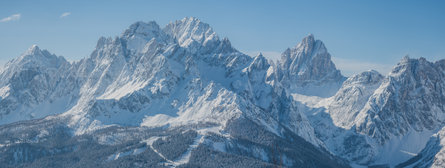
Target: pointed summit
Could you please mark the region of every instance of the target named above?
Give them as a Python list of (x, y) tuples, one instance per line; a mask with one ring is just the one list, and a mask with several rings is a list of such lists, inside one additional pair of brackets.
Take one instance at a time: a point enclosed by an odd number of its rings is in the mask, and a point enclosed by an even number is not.
[(190, 17), (186, 17), (180, 20), (183, 22), (202, 22), (197, 18), (192, 16)]
[(312, 50), (314, 45), (315, 45), (315, 40), (313, 34), (309, 34), (308, 36), (304, 37), (300, 43), (295, 47), (298, 48), (303, 48), (306, 53), (311, 51)]
[(261, 51), (257, 56), (258, 57), (263, 57), (263, 55)]
[(328, 79), (332, 78), (332, 80), (335, 80), (343, 78), (339, 71), (335, 66), (331, 59), (331, 55), (328, 53), (326, 48), (322, 41), (316, 40), (312, 34), (310, 34), (306, 37), (299, 43), (294, 48), (288, 49), (282, 54), (282, 58), (280, 62), (282, 69), (288, 74), (290, 79), (294, 79), (303, 82), (309, 80), (316, 81)]
[(327, 51), (322, 41), (316, 40), (311, 33), (307, 37), (303, 38), (301, 42), (297, 44), (294, 48), (288, 48), (282, 53), (281, 58), (277, 65), (278, 69), (277, 77), (284, 87), (287, 87), (288, 93), (296, 93), (315, 96), (326, 97), (333, 96), (337, 90), (341, 87), (341, 84), (346, 78), (342, 76), (339, 70), (337, 70), (331, 59), (331, 55)]
[(250, 65), (249, 64), (249, 69), (250, 71), (255, 70), (263, 70), (267, 69), (270, 65), (268, 64), (267, 59), (261, 54), (263, 53), (259, 53), (255, 58), (254, 56), (254, 59)]
[(35, 44), (34, 44), (22, 55), (31, 55), (41, 52), (40, 48)]
[(0, 85), (5, 82), (8, 82), (11, 77), (15, 74), (33, 69), (38, 69), (39, 71), (43, 71), (46, 69), (58, 69), (64, 65), (69, 65), (70, 63), (61, 56), (57, 56), (51, 53), (46, 50), (42, 50), (36, 45), (32, 45), (29, 49), (20, 56), (7, 62), (4, 67), (0, 72)]
[(137, 52), (142, 52), (146, 44), (150, 41), (154, 39), (156, 42), (160, 43), (164, 43), (168, 42), (169, 38), (167, 36), (161, 29), (157, 23), (153, 21), (147, 22), (148, 23), (139, 21), (131, 25), (128, 29), (123, 32), (121, 36), (122, 40), (126, 42), (126, 45), (128, 49), (133, 50)]
[(406, 55), (401, 59), (399, 63), (404, 63), (409, 62), (410, 58), (408, 54)]
[(358, 74), (356, 74), (348, 78), (344, 83), (344, 85), (355, 84), (374, 84), (379, 82), (385, 77), (378, 72), (374, 70), (367, 70), (369, 71), (365, 71)]
[(433, 71), (431, 70), (433, 67), (433, 63), (428, 61), (423, 57), (417, 58), (409, 58), (408, 55), (403, 57), (397, 65), (391, 70), (390, 75), (393, 76), (407, 76), (409, 77), (415, 75), (415, 76), (420, 75), (425, 72), (428, 71)]
[(139, 21), (133, 24), (126, 30), (124, 32), (122, 35), (124, 37), (129, 37), (137, 35), (139, 35), (147, 37), (151, 37), (151, 38), (155, 37), (159, 34), (161, 30), (159, 26), (155, 21), (151, 21), (147, 23)]
[(50, 53), (49, 51), (40, 49), (37, 45), (34, 44), (25, 52), (19, 57), (13, 60), (9, 63), (13, 64), (21, 66), (21, 65), (25, 65), (28, 67), (33, 67), (45, 65), (45, 66), (52, 67), (58, 66), (63, 63), (67, 62), (63, 57), (59, 57), (55, 55)]
[(309, 40), (314, 41), (314, 35), (311, 33), (310, 33), (305, 37), (304, 37), (302, 41)]
[(33, 50), (40, 50), (38, 46), (35, 44), (33, 44), (28, 50), (28, 51)]
[(50, 53), (46, 50), (43, 50), (39, 48), (36, 44), (35, 44), (28, 48), (26, 52), (24, 52), (21, 56), (17, 58), (17, 60), (32, 59), (52, 59), (54, 57), (58, 57)]
[(327, 50), (323, 42), (319, 40), (315, 40), (314, 35), (310, 34), (309, 35), (303, 38), (302, 41), (294, 48), (302, 50), (306, 55), (313, 55), (317, 53), (311, 53), (314, 52), (327, 53)]
[(219, 38), (210, 26), (206, 23), (202, 22), (198, 19), (194, 17), (187, 17), (180, 20), (169, 24), (164, 28), (164, 32), (173, 37), (177, 39), (178, 43), (182, 46), (186, 46), (197, 45), (207, 46), (213, 44), (219, 40)]

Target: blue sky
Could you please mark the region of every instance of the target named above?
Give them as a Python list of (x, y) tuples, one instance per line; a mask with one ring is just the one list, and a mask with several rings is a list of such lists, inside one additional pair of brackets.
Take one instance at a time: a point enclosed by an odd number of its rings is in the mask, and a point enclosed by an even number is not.
[(422, 56), (431, 61), (445, 58), (445, 1), (376, 0), (372, 1), (332, 0), (295, 1), (227, 0), (222, 1), (180, 0), (146, 1), (139, 0), (117, 1), (110, 0), (96, 1), (67, 1), (63, 0), (53, 1), (35, 1), (5, 0), (0, 2), (0, 63), (3, 64), (8, 60), (18, 56), (33, 44), (37, 44), (41, 48), (47, 49), (53, 53), (64, 56), (70, 60), (78, 60), (88, 56), (93, 51), (99, 36), (113, 37), (118, 35), (131, 24), (137, 21), (155, 21), (163, 27), (170, 22), (189, 16), (194, 16), (211, 25), (221, 37), (228, 37), (234, 47), (252, 56), (260, 52), (271, 58), (276, 57), (287, 48), (295, 46), (303, 37), (310, 33), (325, 43), (337, 66), (344, 74), (348, 75), (369, 69), (375, 69), (385, 74), (405, 55), (416, 58)]

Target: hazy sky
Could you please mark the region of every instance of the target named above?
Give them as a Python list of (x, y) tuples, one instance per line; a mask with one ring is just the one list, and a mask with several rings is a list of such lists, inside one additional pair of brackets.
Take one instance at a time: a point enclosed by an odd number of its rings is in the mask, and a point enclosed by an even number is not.
[(123, 30), (136, 21), (155, 21), (162, 27), (168, 23), (189, 16), (194, 16), (211, 25), (220, 37), (228, 37), (234, 47), (250, 55), (254, 55), (261, 52), (270, 58), (278, 57), (286, 48), (295, 46), (303, 37), (310, 33), (314, 34), (315, 38), (323, 41), (333, 57), (334, 62), (343, 73), (348, 75), (370, 69), (375, 69), (385, 74), (405, 55), (416, 58), (422, 56), (431, 61), (445, 58), (445, 1), (419, 1), (399, 0), (389, 1), (385, 0), (361, 1), (344, 0), (306, 1), (275, 1), (221, 0), (217, 1), (183, 0), (142, 1), (137, 0), (115, 1), (107, 0), (99, 1), (66, 1), (62, 0), (52, 1), (39, 1), (1, 0), (0, 5), (0, 63), (3, 64), (8, 60), (18, 56), (33, 44), (58, 55), (62, 55), (71, 60), (78, 60), (88, 56), (93, 50), (100, 36), (119, 36)]

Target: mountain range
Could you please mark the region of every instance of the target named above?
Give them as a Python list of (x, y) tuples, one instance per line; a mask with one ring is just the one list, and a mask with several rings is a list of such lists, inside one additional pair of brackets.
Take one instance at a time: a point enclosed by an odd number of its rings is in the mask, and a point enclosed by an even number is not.
[(78, 61), (67, 61), (64, 57), (55, 55), (34, 45), (20, 56), (8, 62), (0, 71), (0, 166), (5, 167), (338, 167), (443, 167), (445, 158), (442, 149), (445, 121), (445, 59), (433, 62), (405, 57), (385, 76), (372, 69), (349, 77), (343, 76), (332, 61), (325, 44), (310, 34), (294, 47), (285, 50), (278, 61), (267, 60), (261, 53), (253, 58), (235, 49), (227, 38), (220, 38), (209, 25), (194, 17), (188, 17), (168, 24), (162, 28), (155, 22), (135, 22), (118, 37), (110, 38), (101, 37), (90, 56)]

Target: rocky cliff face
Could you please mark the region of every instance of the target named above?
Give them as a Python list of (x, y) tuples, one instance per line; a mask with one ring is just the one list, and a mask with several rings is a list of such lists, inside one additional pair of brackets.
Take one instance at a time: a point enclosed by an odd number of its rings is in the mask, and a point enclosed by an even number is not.
[(443, 61), (439, 61), (434, 63), (427, 61), (423, 58), (417, 59), (410, 59), (406, 56), (393, 70), (386, 78), (382, 84), (374, 93), (358, 117), (357, 130), (372, 136), (379, 140), (379, 142), (383, 142), (393, 136), (403, 135), (412, 130), (419, 132), (426, 130), (432, 130), (439, 129), (443, 122), (445, 95), (444, 93), (445, 85), (443, 78), (445, 78)]
[(306, 95), (312, 95), (324, 97), (331, 97), (339, 88), (344, 79), (339, 70), (337, 70), (331, 59), (331, 56), (328, 52), (323, 42), (319, 40), (315, 40), (313, 35), (309, 35), (293, 48), (289, 48), (283, 52), (277, 68), (277, 73), (278, 79), (285, 88), (288, 88), (288, 92), (293, 93), (298, 93)]
[(0, 123), (4, 124), (22, 120), (34, 119), (66, 111), (72, 99), (77, 99), (72, 90), (76, 89), (75, 83), (76, 81), (73, 76), (71, 64), (63, 58), (54, 55), (45, 50), (41, 50), (34, 45), (19, 57), (7, 63), (4, 68), (0, 73), (0, 119)]
[[(365, 72), (348, 78), (336, 95), (330, 98), (321, 100), (309, 109), (309, 113), (323, 110), (326, 115), (319, 114), (312, 118), (316, 133), (324, 140), (328, 147), (351, 160), (357, 160), (357, 163), (374, 164), (386, 164), (394, 166), (408, 159), (419, 152), (427, 142), (429, 137), (443, 127), (443, 116), (445, 112), (443, 107), (444, 97), (443, 93), (444, 81), (443, 60), (432, 63), (423, 58), (417, 59), (412, 59), (405, 57), (393, 70), (390, 74), (384, 77), (374, 71)], [(367, 155), (356, 159), (357, 154), (349, 155), (361, 151), (369, 151)], [(355, 138), (349, 137), (352, 131)]]
[(370, 97), (374, 92), (381, 84), (384, 78), (383, 76), (376, 71), (370, 70), (361, 73), (350, 77), (344, 82), (342, 86), (336, 94), (332, 98), (332, 102), (329, 106), (329, 112), (332, 118), (334, 123), (338, 126), (346, 129), (350, 129), (354, 124), (355, 119), (359, 113), (364, 107)]

